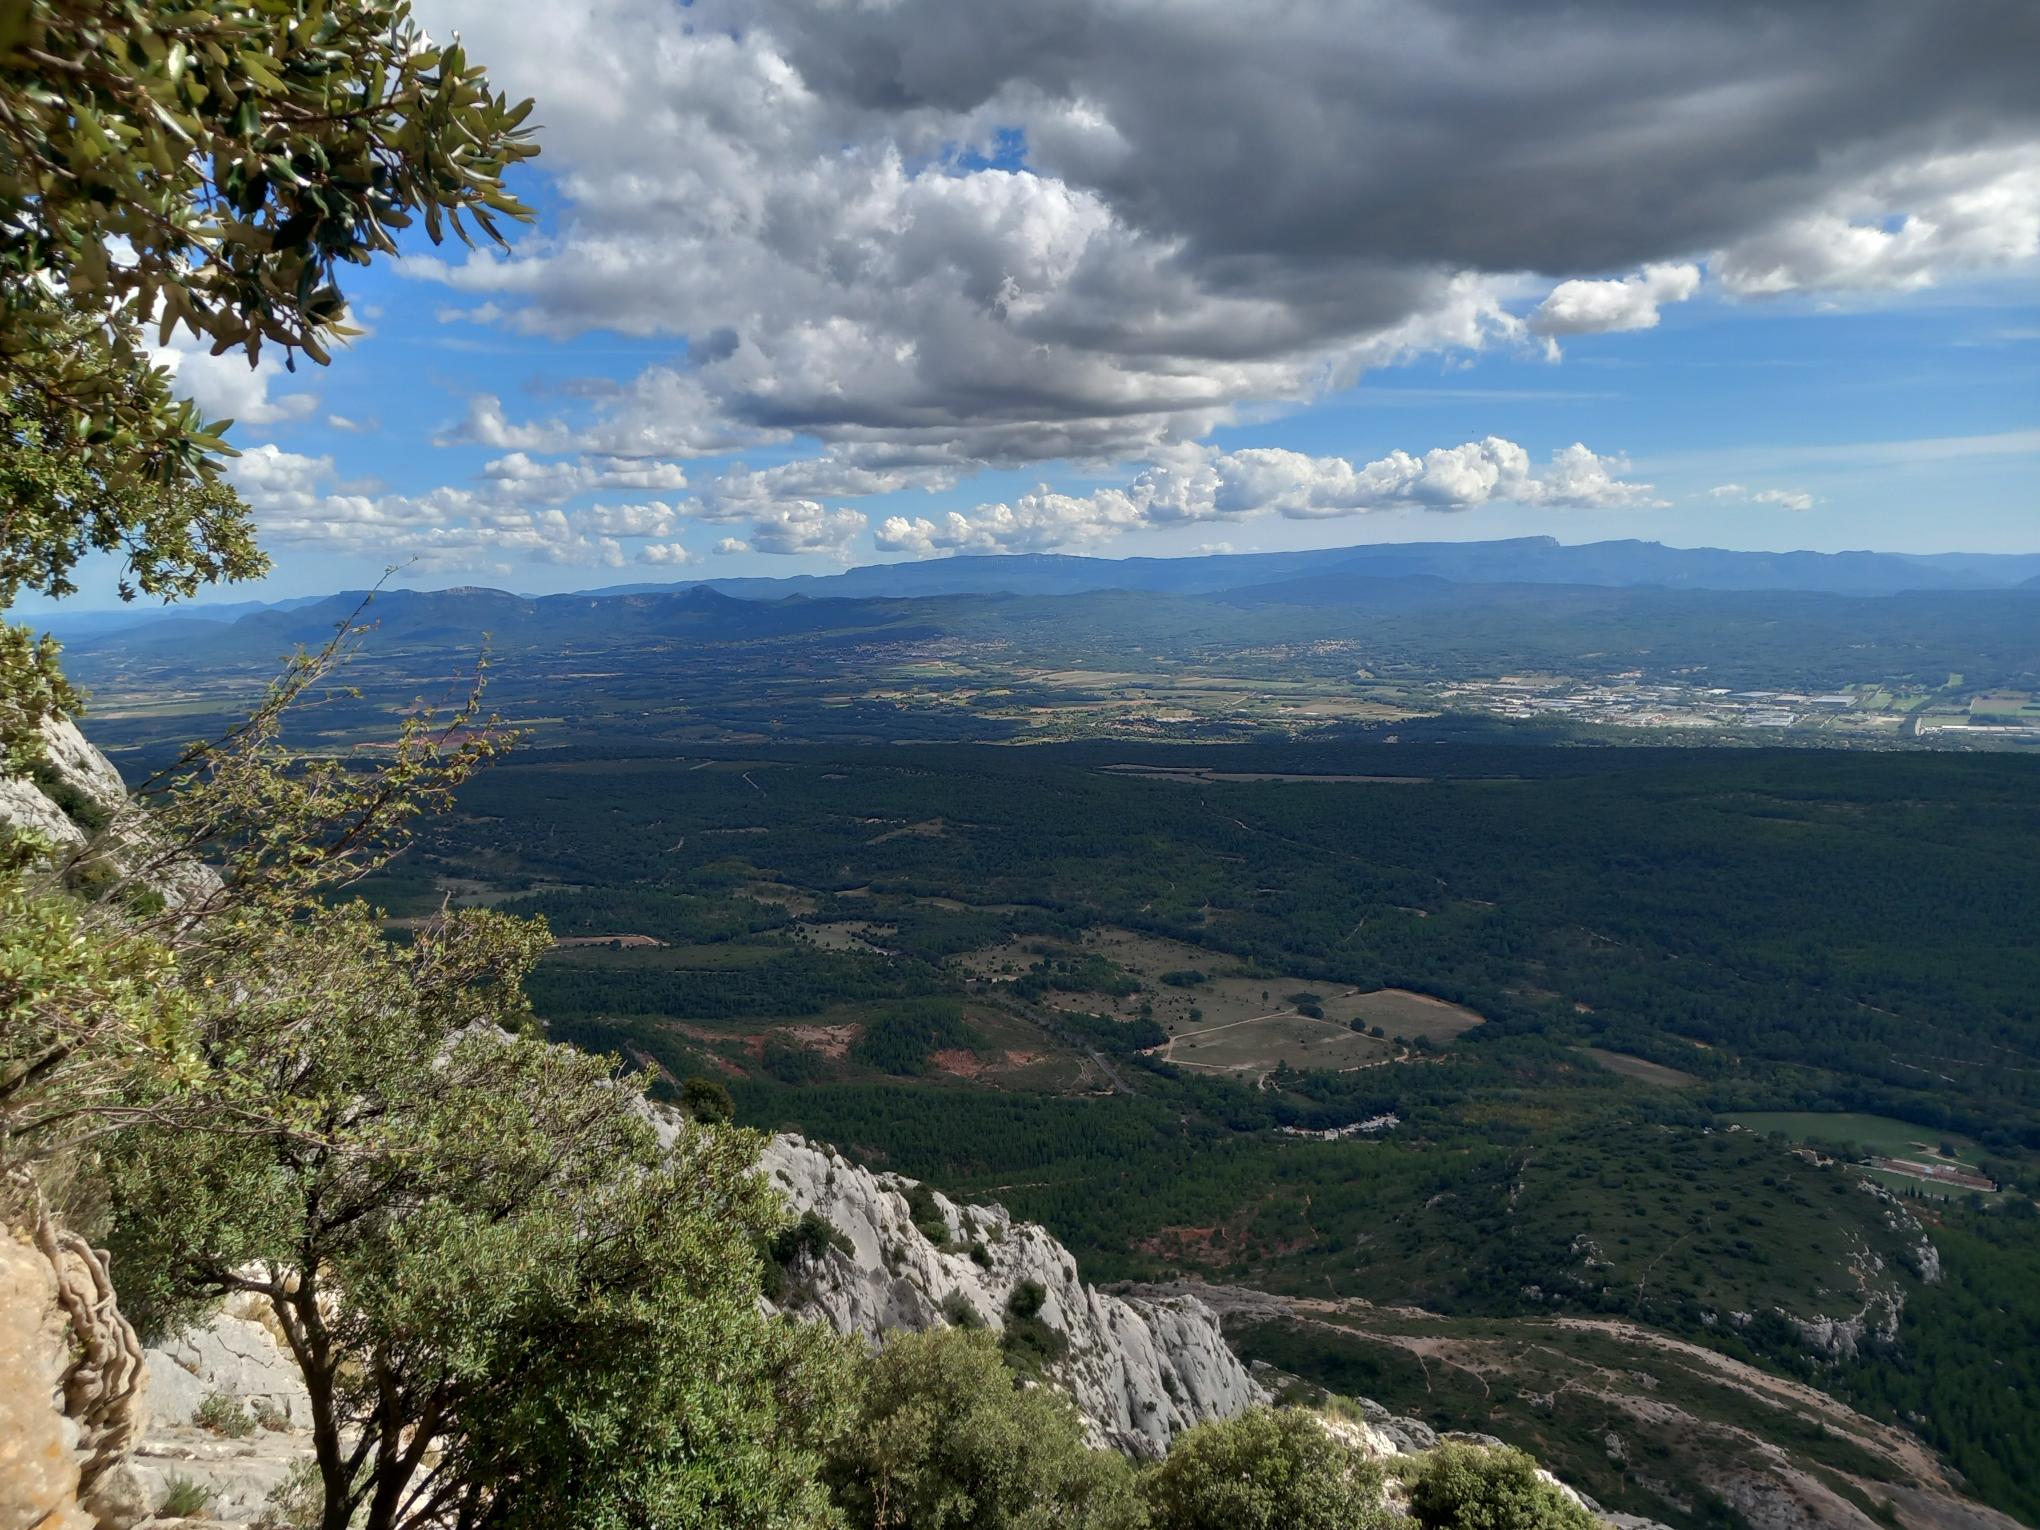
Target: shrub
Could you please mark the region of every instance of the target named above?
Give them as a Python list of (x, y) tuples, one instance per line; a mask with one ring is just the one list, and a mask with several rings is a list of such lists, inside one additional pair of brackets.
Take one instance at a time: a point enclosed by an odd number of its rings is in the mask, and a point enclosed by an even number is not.
[(31, 768), (29, 774), (42, 793), (72, 822), (88, 832), (96, 832), (106, 827), (112, 818), (109, 812), (47, 761), (38, 761)]
[(943, 1298), (940, 1308), (942, 1316), (951, 1327), (969, 1330), (983, 1329), (986, 1322), (974, 1305), (961, 1291), (952, 1291)]
[(1029, 1279), (1018, 1284), (1010, 1294), (1007, 1305), (1009, 1313), (1018, 1318), (1031, 1318), (1039, 1314), (1045, 1304), (1047, 1295), (1046, 1289), (1041, 1282)]
[(1230, 1419), (1202, 1424), (1178, 1438), (1166, 1459), (1144, 1477), (1141, 1491), (1150, 1510), (1152, 1530), (1385, 1530), (1396, 1522), (1384, 1507), (1380, 1472), (1356, 1451), (1331, 1437), (1313, 1415), (1299, 1410), (1258, 1408)]
[(1192, 987), (1200, 985), (1207, 981), (1207, 975), (1198, 969), (1179, 969), (1160, 974), (1159, 980), (1163, 983), (1177, 987)]
[(257, 1421), (239, 1401), (223, 1393), (215, 1392), (205, 1396), (193, 1414), (193, 1422), (199, 1427), (231, 1439), (241, 1439), (253, 1434)]
[(1019, 1376), (1038, 1379), (1048, 1367), (1062, 1361), (1068, 1354), (1068, 1336), (1051, 1326), (1040, 1316), (1047, 1298), (1046, 1288), (1038, 1281), (1028, 1280), (1020, 1283), (1009, 1295), (1001, 1341), (1001, 1350), (1008, 1364)]
[(1082, 1421), (1067, 1398), (1050, 1388), (1017, 1388), (989, 1334), (939, 1329), (921, 1334), (895, 1334), (865, 1364), (854, 1425), (832, 1450), (825, 1471), (835, 1502), (851, 1525), (903, 1530), (1139, 1530), (1143, 1520), (1130, 1466), (1118, 1454), (1085, 1447)]
[(323, 1516), (323, 1493), (316, 1464), (308, 1458), (294, 1462), (284, 1477), (271, 1492), (252, 1523), (251, 1530), (318, 1530)]
[(1594, 1530), (1596, 1521), (1576, 1502), (1538, 1473), (1535, 1461), (1521, 1450), (1453, 1443), (1438, 1447), (1406, 1470), (1410, 1513), (1424, 1530)]
[(925, 1184), (917, 1183), (906, 1193), (909, 1215), (916, 1229), (929, 1241), (939, 1246), (945, 1244), (949, 1237), (948, 1220), (938, 1204), (933, 1190)]
[(250, 1406), (250, 1411), (256, 1424), (263, 1429), (273, 1432), (288, 1432), (292, 1426), (289, 1416), (269, 1398), (258, 1398)]
[(181, 1476), (172, 1476), (168, 1481), (162, 1498), (157, 1506), (156, 1515), (162, 1518), (194, 1518), (204, 1514), (211, 1502), (211, 1490), (192, 1479)]
[(844, 1233), (820, 1213), (810, 1209), (777, 1233), (771, 1241), (769, 1250), (772, 1260), (782, 1266), (789, 1266), (801, 1258), (816, 1258), (827, 1248), (833, 1247), (848, 1256), (854, 1256), (854, 1247)]
[(735, 1112), (733, 1099), (728, 1089), (722, 1083), (700, 1076), (690, 1076), (680, 1085), (680, 1103), (687, 1114), (695, 1120), (712, 1124), (725, 1124), (732, 1120)]

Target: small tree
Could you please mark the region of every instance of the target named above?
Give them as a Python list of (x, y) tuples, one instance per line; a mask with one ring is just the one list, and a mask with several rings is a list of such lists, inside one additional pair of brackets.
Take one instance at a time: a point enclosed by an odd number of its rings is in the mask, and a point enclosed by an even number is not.
[(781, 1223), (778, 1201), (751, 1169), (758, 1144), (747, 1133), (690, 1127), (663, 1148), (632, 1081), (602, 1059), (508, 1034), (499, 1023), (521, 1018), (520, 976), (544, 938), (534, 927), (481, 910), (446, 914), (402, 947), (385, 940), (360, 904), (282, 919), (245, 915), (233, 971), (214, 979), (239, 989), (206, 1020), (202, 1049), (223, 1073), (214, 1121), (175, 1115), (113, 1135), (104, 1144), (125, 1300), (140, 1323), (162, 1328), (225, 1292), (254, 1292), (269, 1304), (307, 1385), (326, 1530), (627, 1524), (811, 1525), (826, 1518), (815, 1456), (840, 1413), (845, 1359), (833, 1335), (759, 1314), (755, 1250)]
[(1230, 1419), (1200, 1424), (1177, 1439), (1166, 1458), (1141, 1481), (1154, 1530), (1384, 1530), (1395, 1521), (1383, 1507), (1382, 1474), (1354, 1449), (1334, 1439), (1312, 1414), (1296, 1410), (1256, 1408)]
[(1077, 1412), (1064, 1396), (1047, 1388), (1018, 1389), (991, 1336), (981, 1331), (950, 1329), (920, 1334), (896, 1334), (865, 1364), (853, 1425), (831, 1453), (826, 1471), (835, 1499), (853, 1527), (890, 1530), (1136, 1530), (1143, 1521), (1130, 1466), (1116, 1454), (1087, 1448)]
[[(166, 780), (157, 812), (128, 814), (67, 864), (48, 864), (36, 844), (0, 844), (0, 1158), (35, 1160), (134, 1121), (217, 1121), (224, 1087), (248, 1094), (229, 1069), (207, 1068), (199, 1044), (205, 1015), (257, 985), (278, 923), (287, 924), (402, 850), (419, 813), (446, 805), (456, 787), (511, 740), (480, 713), (481, 685), (450, 716), (407, 718), (393, 750), (370, 768), (337, 759), (303, 762), (279, 741), (284, 715), (330, 676), (349, 648), (351, 627), (314, 654), (298, 656), (246, 721), (217, 743), (193, 746)], [(81, 868), (93, 872), (91, 900), (75, 897)], [(258, 1112), (268, 1107), (257, 1098), (238, 1098), (235, 1109)], [(16, 630), (0, 627), (0, 653)]]
[(734, 1102), (728, 1088), (719, 1082), (702, 1076), (690, 1076), (680, 1085), (681, 1106), (692, 1119), (709, 1124), (724, 1124), (733, 1120), (735, 1112)]
[(1535, 1460), (1520, 1450), (1450, 1443), (1428, 1452), (1408, 1474), (1409, 1510), (1423, 1530), (1595, 1530), (1596, 1520), (1577, 1502), (1539, 1472)]

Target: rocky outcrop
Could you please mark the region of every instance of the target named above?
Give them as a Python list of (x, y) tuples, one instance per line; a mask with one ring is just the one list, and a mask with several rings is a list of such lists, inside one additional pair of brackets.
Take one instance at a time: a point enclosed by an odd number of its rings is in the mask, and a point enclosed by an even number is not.
[(196, 860), (169, 852), (131, 796), (118, 770), (69, 718), (52, 715), (40, 722), (43, 762), (30, 776), (0, 774), (0, 833), (25, 831), (44, 839), (68, 879), (99, 862), (115, 877), (133, 877), (160, 894), (170, 908), (197, 910), (221, 890), (218, 874)]
[(159, 1427), (192, 1424), (207, 1398), (214, 1395), (227, 1396), (252, 1413), (298, 1427), (308, 1426), (311, 1404), (300, 1373), (261, 1297), (245, 1294), (230, 1299), (206, 1325), (176, 1335), (146, 1350), (152, 1422)]
[(145, 1516), (148, 1504), (127, 1457), (144, 1419), (142, 1350), (115, 1303), (103, 1256), (49, 1218), (31, 1195), (29, 1207), (0, 1221), (0, 1530), (124, 1530)]
[(78, 1505), (80, 1482), (77, 1429), (62, 1407), (63, 1378), (69, 1355), (68, 1320), (58, 1302), (55, 1271), (24, 1237), (0, 1236), (0, 1527), (15, 1530), (46, 1526), (53, 1530), (90, 1530), (94, 1520)]
[(801, 1255), (793, 1266), (786, 1310), (830, 1323), (837, 1331), (874, 1337), (892, 1330), (970, 1323), (1004, 1331), (1013, 1320), (1016, 1294), (1039, 1287), (1022, 1298), (1064, 1353), (1046, 1367), (1048, 1378), (1065, 1389), (1092, 1426), (1095, 1441), (1147, 1459), (1162, 1455), (1174, 1435), (1203, 1420), (1231, 1416), (1267, 1397), (1228, 1347), (1212, 1310), (1192, 1295), (1131, 1299), (1105, 1293), (1080, 1281), (1073, 1257), (1040, 1226), (1015, 1222), (1002, 1206), (961, 1204), (925, 1191), (923, 1220), (943, 1235), (933, 1239), (917, 1225), (909, 1197), (918, 1187), (900, 1176), (873, 1173), (794, 1135), (770, 1141), (760, 1167), (799, 1212), (815, 1212), (850, 1245)]
[(125, 810), (130, 798), (119, 772), (68, 718), (51, 716), (41, 722), (44, 764), (34, 778), (0, 774), (0, 828), (25, 829), (39, 834), (64, 854), (83, 850), (101, 828)]

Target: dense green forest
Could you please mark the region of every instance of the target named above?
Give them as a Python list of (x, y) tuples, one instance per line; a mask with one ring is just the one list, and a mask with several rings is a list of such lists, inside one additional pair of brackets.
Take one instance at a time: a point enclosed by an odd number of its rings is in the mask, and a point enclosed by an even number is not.
[[(1043, 1221), (1099, 1279), (1193, 1275), (1285, 1292), (1414, 1304), (1458, 1322), (1577, 1313), (1634, 1320), (1828, 1388), (1881, 1418), (1933, 1417), (1928, 1435), (1994, 1503), (2031, 1511), (2019, 1463), (2040, 1417), (2030, 1379), (2000, 1369), (2034, 1347), (2040, 1222), (2015, 1215), (2040, 1175), (2040, 956), (2029, 937), (2040, 888), (2040, 761), (1988, 755), (1549, 748), (1415, 741), (1353, 745), (766, 748), (528, 750), (466, 787), (455, 815), (369, 891), (401, 916), (449, 892), (544, 916), (572, 945), (540, 965), (530, 992), (556, 1036), (729, 1085), (745, 1121), (811, 1133), (862, 1158)], [(1748, 1112), (1871, 1113), (1926, 1157), (1954, 1138), (1963, 1174), (2018, 1188), (1981, 1193), (1864, 1174), (1727, 1119)], [(1409, 993), (1379, 1030), (1379, 1066), (1313, 1066), (1354, 995)], [(1206, 1024), (1233, 1040), (1304, 1001), (1333, 1017), (1228, 1064), (1196, 1062)], [(1831, 1353), (1805, 1328), (1893, 1297), (1897, 1339)], [(1474, 1028), (1401, 1035), (1432, 999), (1470, 1010)], [(1110, 768), (1130, 764), (1280, 779), (1143, 778)], [(1939, 1279), (1923, 1279), (1922, 1242), (1941, 1250)]]
[[(1228, 769), (1428, 774), (1419, 784), (1140, 781), (1097, 770), (1106, 750), (898, 750), (869, 755), (600, 760), (553, 752), (511, 762), (467, 791), (461, 819), (419, 861), (488, 862), (508, 881), (551, 886), (512, 906), (546, 914), (564, 934), (610, 925), (678, 941), (728, 940), (790, 922), (766, 900), (714, 896), (763, 879), (823, 899), (818, 916), (872, 917), (877, 897), (897, 956), (872, 964), (842, 952), (715, 972), (661, 969), (659, 958), (544, 983), (548, 1005), (632, 1013), (758, 1013), (909, 990), (936, 980), (918, 969), (1001, 932), (1049, 935), (1100, 923), (1144, 930), (1321, 982), (1411, 988), (1472, 1006), (1499, 1029), (1556, 1029), (1693, 1072), (1746, 1103), (1871, 1110), (1970, 1135), (2001, 1153), (2040, 1146), (2040, 1037), (2040, 951), (2027, 936), (2040, 896), (2040, 766), (1999, 756), (1424, 749), (1227, 751)], [(977, 909), (899, 905), (964, 893)], [(1183, 759), (1183, 752), (1117, 748), (1112, 758)]]

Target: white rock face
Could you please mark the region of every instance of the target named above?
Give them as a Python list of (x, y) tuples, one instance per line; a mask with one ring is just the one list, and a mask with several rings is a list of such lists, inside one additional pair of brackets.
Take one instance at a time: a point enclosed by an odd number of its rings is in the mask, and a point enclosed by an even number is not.
[(64, 780), (110, 815), (128, 806), (129, 792), (118, 770), (99, 749), (88, 741), (70, 718), (49, 718), (42, 725), (46, 752), (50, 763)]
[(796, 1289), (786, 1305), (797, 1315), (827, 1321), (838, 1331), (874, 1337), (891, 1330), (939, 1327), (964, 1303), (990, 1329), (1004, 1329), (1009, 1299), (1025, 1282), (1037, 1282), (1046, 1294), (1038, 1317), (1068, 1344), (1066, 1357), (1049, 1371), (1090, 1422), (1094, 1440), (1150, 1460), (1164, 1454), (1172, 1437), (1200, 1421), (1236, 1415), (1268, 1397), (1227, 1346), (1213, 1311), (1194, 1296), (1122, 1299), (1081, 1283), (1071, 1254), (1037, 1225), (1014, 1222), (1002, 1206), (963, 1206), (935, 1194), (954, 1252), (946, 1252), (915, 1228), (906, 1199), (915, 1182), (890, 1174), (875, 1174), (796, 1136), (779, 1136), (767, 1144), (760, 1168), (799, 1212), (816, 1211), (854, 1246), (854, 1257), (832, 1248), (792, 1271)]
[(41, 835), (53, 848), (59, 866), (81, 861), (104, 861), (123, 874), (137, 876), (161, 894), (170, 907), (200, 912), (221, 889), (219, 875), (199, 861), (168, 855), (145, 813), (134, 803), (117, 768), (68, 718), (50, 717), (41, 722), (44, 754), (58, 789), (68, 789), (96, 809), (106, 825), (96, 830), (73, 819), (35, 779), (0, 774), (0, 830), (26, 830)]
[[(45, 756), (56, 777), (110, 817), (119, 813), (128, 803), (128, 794), (118, 771), (83, 735), (68, 718), (46, 718), (41, 726)], [(61, 853), (82, 849), (91, 837), (85, 828), (70, 818), (32, 779), (0, 774), (0, 827), (31, 830), (47, 838)]]
[(207, 1395), (223, 1394), (250, 1408), (262, 1407), (300, 1427), (309, 1427), (310, 1403), (299, 1368), (263, 1316), (261, 1298), (246, 1296), (232, 1300), (205, 1325), (183, 1332), (146, 1351), (152, 1420), (161, 1427), (188, 1424)]
[(1397, 1416), (1370, 1399), (1350, 1399), (1361, 1416), (1356, 1418), (1322, 1410), (1315, 1416), (1323, 1429), (1334, 1438), (1377, 1461), (1428, 1450), (1439, 1444), (1439, 1434), (1418, 1420)]
[(87, 837), (83, 829), (69, 818), (31, 781), (22, 777), (0, 775), (0, 828), (31, 831), (45, 838), (61, 852), (83, 848)]

